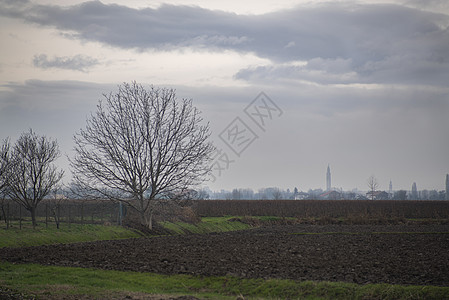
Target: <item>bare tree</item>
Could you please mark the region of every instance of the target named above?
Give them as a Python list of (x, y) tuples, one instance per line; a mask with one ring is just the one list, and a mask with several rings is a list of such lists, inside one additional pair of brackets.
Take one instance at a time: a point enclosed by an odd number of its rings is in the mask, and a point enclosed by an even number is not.
[(0, 220), (2, 215), (3, 216), (5, 223), (8, 224), (7, 215), (5, 207), (5, 201), (4, 196), (5, 198), (6, 178), (6, 172), (8, 169), (9, 163), (8, 159), (9, 155), (10, 147), (9, 139), (5, 139), (1, 145), (0, 150), (0, 207), (1, 211)]
[(274, 200), (278, 200), (282, 199), (282, 193), (280, 189), (276, 187), (277, 188), (273, 188), (272, 196)]
[(371, 196), (371, 200), (374, 200), (374, 197), (375, 193), (379, 186), (377, 179), (372, 175), (368, 178), (367, 183), (367, 184), (369, 188)]
[(3, 191), (6, 186), (6, 173), (9, 167), (9, 162), (8, 157), (9, 159), (10, 146), (9, 139), (5, 139), (2, 144), (0, 148), (0, 194), (1, 196)]
[(36, 209), (39, 203), (50, 193), (52, 188), (62, 179), (64, 172), (58, 171), (56, 166), (53, 163), (60, 155), (59, 149), (57, 141), (48, 139), (44, 136), (37, 136), (30, 128), (30, 131), (22, 134), (13, 147), (10, 155), (7, 155), (8, 168), (6, 171), (6, 181), (5, 194), (28, 210), (31, 214), (33, 227), (37, 226), (36, 217)]
[(75, 145), (75, 156), (71, 163), (76, 184), (99, 196), (127, 204), (138, 212), (143, 225), (152, 228), (152, 216), (158, 199), (167, 199), (176, 194), (181, 194), (189, 187), (201, 182), (210, 169), (209, 159), (214, 148), (208, 140), (210, 133), (209, 124), (203, 125), (200, 113), (192, 104), (192, 100), (177, 100), (174, 89), (152, 87), (148, 90), (135, 82), (130, 84), (125, 83), (119, 87), (118, 93), (103, 94), (105, 102), (100, 101), (97, 107), (97, 111), (88, 118), (86, 128), (82, 130), (74, 137)]

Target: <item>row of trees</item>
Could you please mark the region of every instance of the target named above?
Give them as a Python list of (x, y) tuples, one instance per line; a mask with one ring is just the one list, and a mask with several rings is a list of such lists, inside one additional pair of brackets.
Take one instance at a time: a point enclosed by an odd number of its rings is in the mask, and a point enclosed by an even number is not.
[[(134, 83), (120, 85), (117, 93), (104, 94), (104, 101), (100, 101), (95, 112), (88, 118), (86, 127), (74, 136), (75, 156), (70, 161), (73, 177), (73, 191), (85, 197), (103, 199), (124, 203), (137, 212), (143, 225), (152, 228), (152, 215), (160, 202), (181, 200), (190, 187), (201, 182), (210, 169), (210, 159), (214, 146), (208, 141), (210, 134), (209, 124), (204, 124), (199, 112), (188, 99), (177, 100), (174, 89), (156, 88), (145, 89), (141, 84)], [(57, 142), (44, 136), (38, 136), (31, 130), (22, 135), (12, 147), (8, 138), (2, 142), (0, 156), (0, 190), (4, 195), (21, 204), (31, 213), (33, 226), (36, 226), (35, 210), (37, 206), (50, 192), (63, 177), (64, 172), (57, 169), (53, 162), (60, 156)]]
[(310, 189), (306, 192), (299, 191), (296, 187), (292, 190), (273, 187), (256, 190), (248, 188), (242, 188), (230, 190), (212, 191), (206, 188), (198, 191), (196, 199), (207, 200), (207, 199), (226, 200), (277, 200), (281, 199), (286, 200), (310, 200), (319, 199), (338, 200), (342, 199), (347, 200), (398, 200), (446, 200), (446, 191), (426, 190), (417, 191), (416, 195), (412, 192), (401, 190), (392, 191), (391, 193), (379, 190), (377, 185), (374, 190), (369, 189), (368, 193), (363, 192), (351, 191), (333, 190), (330, 194), (322, 189)]
[[(384, 191), (378, 191), (379, 185), (377, 180), (374, 176), (370, 176), (367, 183), (369, 190), (367, 194), (373, 200), (374, 198), (378, 199), (380, 198), (375, 196), (381, 194), (381, 199), (386, 200), (390, 199), (397, 200), (449, 200), (447, 196), (449, 192), (449, 186), (446, 186), (446, 190), (439, 191), (435, 190), (424, 190), (418, 191), (417, 187), (416, 182), (413, 183), (411, 191), (409, 192), (405, 190), (399, 190), (394, 192), (388, 193)], [(390, 184), (390, 190), (391, 188), (391, 182)]]
[(289, 189), (285, 190), (275, 187), (270, 187), (268, 188), (263, 188), (256, 191), (252, 189), (248, 188), (244, 188), (234, 189), (231, 191), (222, 190), (217, 192), (213, 192), (209, 190), (204, 191), (200, 191), (200, 194), (204, 196), (202, 199), (209, 199), (238, 200), (248, 200), (259, 199), (266, 200), (273, 199), (271, 200), (282, 199), (294, 199), (294, 192), (291, 192)]

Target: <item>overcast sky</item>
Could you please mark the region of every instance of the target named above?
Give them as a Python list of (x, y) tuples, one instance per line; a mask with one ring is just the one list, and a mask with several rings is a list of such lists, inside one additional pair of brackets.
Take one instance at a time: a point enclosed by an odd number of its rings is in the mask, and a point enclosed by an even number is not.
[[(212, 128), (214, 141), (218, 149), (213, 176), (206, 184), (213, 190), (240, 188), (278, 187), (303, 190), (325, 188), (326, 169), (329, 163), (332, 174), (332, 186), (338, 188), (367, 190), (367, 180), (372, 174), (378, 179), (381, 189), (387, 190), (391, 179), (394, 190), (410, 190), (414, 181), (419, 189), (444, 189), (445, 176), (449, 171), (449, 0), (306, 1), (292, 0), (249, 1), (175, 0), (170, 1), (116, 0), (100, 1), (0, 0), (0, 140), (10, 136), (14, 140), (29, 128), (58, 140), (63, 156), (59, 161), (69, 178), (70, 171), (65, 156), (72, 156), (72, 136), (83, 127), (87, 116), (94, 110), (102, 94), (116, 91), (118, 84), (135, 80), (142, 84), (176, 88), (178, 98), (192, 98)], [(243, 134), (230, 136), (235, 129)]]

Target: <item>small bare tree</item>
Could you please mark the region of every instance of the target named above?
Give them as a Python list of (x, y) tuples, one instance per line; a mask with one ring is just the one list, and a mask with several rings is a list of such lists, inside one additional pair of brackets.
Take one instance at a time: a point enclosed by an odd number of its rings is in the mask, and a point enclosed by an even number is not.
[(379, 185), (377, 180), (373, 175), (369, 177), (367, 181), (367, 184), (369, 188), (371, 196), (371, 200), (374, 200), (375, 191), (378, 189)]
[(273, 192), (272, 194), (273, 200), (280, 200), (282, 197), (282, 193), (280, 189), (276, 187), (277, 188), (273, 188)]
[(82, 130), (74, 137), (75, 145), (75, 156), (71, 162), (76, 185), (82, 187), (95, 195), (126, 204), (138, 212), (143, 225), (152, 228), (152, 216), (158, 200), (164, 198), (166, 202), (172, 195), (182, 194), (188, 187), (200, 183), (209, 171), (209, 161), (213, 148), (208, 140), (210, 133), (209, 124), (203, 125), (200, 113), (192, 104), (192, 100), (177, 100), (174, 89), (157, 88), (151, 87), (148, 91), (138, 83), (120, 85), (118, 92), (103, 95), (106, 102), (99, 101), (97, 111), (88, 118), (86, 128)]
[(10, 146), (9, 139), (5, 139), (2, 144), (0, 148), (0, 196), (6, 186), (6, 173), (9, 167), (9, 159)]
[(53, 163), (60, 155), (58, 144), (55, 140), (50, 140), (43, 136), (37, 136), (30, 128), (30, 131), (22, 134), (16, 142), (9, 155), (6, 156), (8, 167), (5, 174), (6, 181), (4, 190), (6, 195), (29, 211), (31, 215), (33, 227), (37, 226), (36, 217), (36, 209), (39, 203), (50, 193), (52, 188), (62, 179), (64, 172), (58, 171), (56, 166)]
[(65, 197), (64, 195), (58, 194), (62, 189), (61, 185), (56, 185), (52, 190), (52, 196), (53, 200), (50, 208), (53, 216), (54, 217), (57, 229), (60, 229), (61, 218), (60, 215), (60, 211), (61, 201), (66, 198)]
[[(9, 162), (8, 158), (9, 156), (10, 146), (9, 139), (5, 139), (2, 144), (0, 148), (0, 207), (5, 223), (7, 223), (7, 215), (5, 209), (5, 202), (4, 195), (5, 197), (6, 179), (6, 171), (8, 170)], [(1, 220), (1, 215), (0, 218)]]

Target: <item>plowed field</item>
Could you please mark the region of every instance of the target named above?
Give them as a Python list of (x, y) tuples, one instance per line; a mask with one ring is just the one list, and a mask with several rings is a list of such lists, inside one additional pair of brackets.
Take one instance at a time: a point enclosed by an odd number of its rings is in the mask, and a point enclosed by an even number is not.
[(96, 242), (11, 249), (0, 249), (0, 259), (16, 263), (37, 263), (47, 265), (71, 266), (170, 274), (190, 274), (206, 276), (234, 276), (246, 278), (282, 278), (286, 279), (340, 281), (359, 283), (381, 283), (449, 286), (449, 225), (401, 225), (381, 226), (296, 225), (260, 228), (246, 231), (201, 235), (183, 235)]

